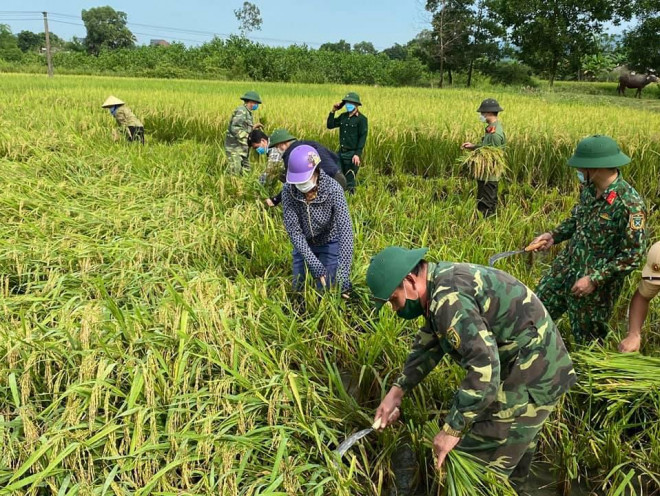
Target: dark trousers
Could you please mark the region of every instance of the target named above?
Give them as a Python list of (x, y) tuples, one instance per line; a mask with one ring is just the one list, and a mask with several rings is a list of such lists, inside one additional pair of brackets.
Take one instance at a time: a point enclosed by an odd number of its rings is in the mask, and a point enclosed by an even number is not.
[(477, 209), (486, 217), (492, 215), (496, 212), (498, 195), (498, 181), (487, 181), (477, 180)]
[(141, 142), (141, 144), (144, 144), (144, 127), (128, 126), (128, 132), (127, 137), (128, 141), (132, 142), (137, 141)]
[[(334, 241), (324, 245), (316, 246), (310, 246), (312, 251), (326, 269), (326, 284), (331, 285), (335, 284), (338, 265), (338, 258), (339, 248), (338, 241)], [(299, 291), (303, 289), (307, 272), (307, 267), (302, 254), (294, 247), (293, 254), (293, 286), (294, 290)], [(324, 289), (318, 279), (315, 286), (320, 290)]]
[(340, 161), (341, 171), (346, 181), (346, 190), (350, 193), (354, 193), (356, 185), (356, 178), (359, 171), (359, 166), (353, 164), (352, 159), (354, 153), (350, 152), (348, 153), (340, 153)]

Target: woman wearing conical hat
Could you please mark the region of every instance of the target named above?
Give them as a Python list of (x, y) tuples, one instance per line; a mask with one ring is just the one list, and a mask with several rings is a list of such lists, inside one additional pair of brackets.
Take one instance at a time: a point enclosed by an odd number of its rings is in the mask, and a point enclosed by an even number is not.
[(144, 128), (142, 123), (125, 104), (123, 101), (113, 96), (109, 96), (103, 104), (101, 108), (107, 108), (115, 119), (120, 127), (125, 131), (128, 141), (138, 141), (144, 144)]

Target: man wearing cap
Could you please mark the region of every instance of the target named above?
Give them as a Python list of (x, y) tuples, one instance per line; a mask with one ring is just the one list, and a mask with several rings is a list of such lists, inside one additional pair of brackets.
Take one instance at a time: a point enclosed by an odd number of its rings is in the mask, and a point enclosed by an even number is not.
[[(504, 147), (506, 143), (505, 135), (501, 124), (498, 118), (498, 113), (504, 110), (495, 99), (490, 98), (484, 100), (477, 110), (480, 120), (486, 124), (484, 136), (480, 144), (474, 144), (470, 142), (466, 142), (461, 145), (463, 149), (474, 151), (482, 147)], [(496, 212), (498, 196), (498, 187), (499, 175), (493, 175), (483, 178), (476, 178), (477, 182), (477, 210), (482, 213), (484, 217), (488, 217)]]
[(284, 224), (293, 246), (293, 287), (297, 292), (303, 288), (307, 271), (312, 274), (318, 289), (323, 289), (335, 284), (339, 285), (343, 294), (347, 295), (351, 291), (350, 275), (353, 253), (353, 229), (344, 192), (338, 182), (330, 178), (319, 166), (321, 158), (316, 150), (308, 145), (300, 145), (291, 151), (287, 159), (286, 183), (282, 193), (282, 201)]
[(129, 142), (138, 141), (144, 144), (144, 128), (142, 123), (125, 104), (123, 101), (113, 96), (109, 96), (103, 104), (101, 108), (107, 108), (115, 119), (120, 128), (126, 133), (126, 137)]
[(624, 353), (639, 351), (641, 343), (641, 330), (647, 316), (650, 302), (660, 291), (660, 242), (656, 242), (651, 247), (648, 253), (646, 263), (642, 271), (642, 277), (635, 293), (632, 298), (629, 306), (628, 333), (619, 345), (619, 351)]
[[(346, 180), (339, 168), (339, 158), (336, 154), (317, 142), (309, 140), (299, 140), (284, 129), (276, 129), (269, 138), (262, 130), (254, 130), (250, 133), (249, 142), (251, 147), (261, 154), (268, 152), (268, 157), (267, 175), (273, 176), (272, 168), (279, 168), (280, 163), (283, 163), (284, 167), (280, 180), (285, 183), (285, 174), (291, 152), (299, 146), (308, 145), (315, 149), (321, 160), (318, 165), (328, 176), (336, 180), (345, 191), (346, 187)], [(282, 191), (265, 201), (269, 207), (274, 207), (280, 204), (282, 199)], [(275, 162), (277, 156), (280, 162)]]
[[(356, 179), (361, 163), (361, 159), (368, 134), (368, 120), (360, 111), (361, 102), (358, 93), (350, 92), (338, 103), (333, 105), (332, 111), (329, 113), (326, 124), (328, 129), (340, 128), (339, 140), (340, 144), (339, 153), (341, 170), (346, 179), (348, 192), (355, 193)], [(344, 105), (347, 110), (338, 117), (335, 117), (335, 113)]]
[(567, 241), (567, 245), (555, 259), (550, 270), (540, 281), (536, 293), (554, 320), (568, 312), (572, 334), (578, 343), (585, 343), (595, 339), (602, 339), (606, 336), (613, 307), (620, 294), (625, 277), (641, 264), (645, 248), (646, 207), (643, 200), (636, 190), (625, 181), (618, 169), (630, 163), (630, 158), (623, 153), (611, 137), (596, 135), (581, 140), (567, 164), (577, 170), (578, 179), (585, 185), (570, 217), (554, 229), (535, 238), (533, 242), (546, 242), (540, 250), (547, 250), (553, 245)]
[(510, 275), (492, 268), (469, 264), (445, 262), (432, 263), (423, 259), (427, 249), (408, 250), (398, 247), (388, 247), (372, 258), (366, 279), (378, 309), (387, 301), (400, 318), (408, 319), (425, 316), (425, 325), (418, 333), (402, 372), (377, 409), (375, 419), (381, 419), (381, 430), (398, 418), (402, 397), (423, 380), (448, 353), (467, 371), (444, 418), (441, 432), (433, 439), (438, 469), (453, 448), (472, 454), (519, 485), (527, 478), (541, 428), (560, 398), (576, 381), (574, 369), (559, 332), (542, 304), (530, 289)]
[(239, 174), (250, 169), (249, 156), (248, 136), (254, 127), (261, 127), (261, 125), (253, 125), (253, 119), (252, 112), (256, 110), (262, 102), (260, 97), (255, 91), (249, 91), (240, 98), (245, 103), (237, 108), (232, 115), (226, 134), (225, 143), (225, 149), (228, 162), (228, 168), (231, 173), (235, 174)]

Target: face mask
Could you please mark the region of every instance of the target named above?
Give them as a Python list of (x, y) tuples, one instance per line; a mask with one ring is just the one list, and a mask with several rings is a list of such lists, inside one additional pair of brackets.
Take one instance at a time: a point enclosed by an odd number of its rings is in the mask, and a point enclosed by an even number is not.
[(253, 103), (252, 110), (253, 111), (254, 111), (258, 109), (259, 105), (260, 104), (255, 103), (254, 105)]
[(261, 146), (257, 148), (256, 151), (259, 155), (265, 155), (267, 153), (267, 149)]
[(110, 113), (114, 116), (115, 115), (118, 108), (118, 106), (114, 106), (109, 108)]
[(577, 173), (578, 181), (579, 179), (580, 183), (585, 183), (586, 181), (586, 179), (583, 173), (583, 172), (578, 170)]
[(406, 295), (406, 301), (404, 307), (397, 312), (398, 316), (406, 320), (412, 320), (422, 315), (424, 312), (420, 299), (415, 300), (411, 300), (407, 298), (407, 292), (404, 284), (404, 291)]
[(487, 121), (486, 117), (482, 114), (480, 114), (479, 117), (480, 121), (486, 123), (484, 122), (488, 122)]
[(307, 181), (303, 183), (299, 184), (295, 184), (295, 187), (302, 193), (306, 193), (310, 191), (314, 188), (316, 184), (313, 177)]
[(355, 109), (357, 107), (353, 104), (347, 103), (345, 106), (348, 113), (352, 113)]

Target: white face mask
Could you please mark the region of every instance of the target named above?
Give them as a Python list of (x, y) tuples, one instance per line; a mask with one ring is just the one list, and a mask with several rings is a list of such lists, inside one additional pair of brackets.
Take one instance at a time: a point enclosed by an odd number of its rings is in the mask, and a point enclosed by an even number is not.
[(488, 122), (487, 121), (486, 117), (482, 114), (480, 114), (479, 117), (480, 121), (486, 123), (484, 122)]
[(305, 193), (309, 192), (310, 191), (315, 187), (316, 183), (313, 177), (307, 181), (303, 183), (297, 184), (295, 184), (295, 186), (300, 192)]

